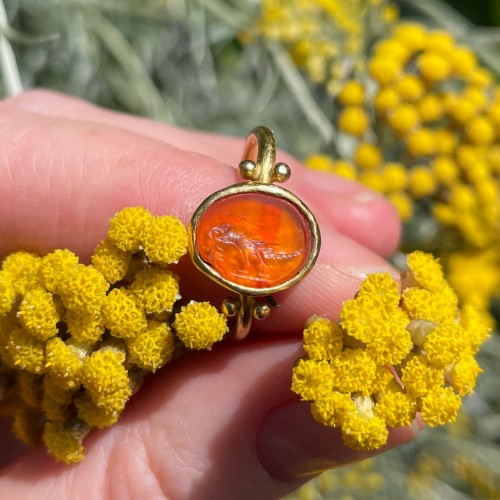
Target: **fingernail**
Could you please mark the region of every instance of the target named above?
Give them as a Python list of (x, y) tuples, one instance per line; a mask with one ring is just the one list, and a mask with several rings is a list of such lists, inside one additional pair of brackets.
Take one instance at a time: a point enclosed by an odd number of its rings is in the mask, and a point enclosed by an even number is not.
[(306, 192), (310, 194), (319, 195), (317, 193), (347, 196), (354, 198), (359, 197), (359, 203), (369, 201), (370, 196), (374, 198), (380, 198), (380, 195), (353, 181), (336, 176), (329, 173), (320, 172), (308, 169), (305, 169), (300, 172), (300, 184), (302, 192)]
[(328, 199), (315, 197), (322, 201), (317, 207), (327, 216), (328, 220), (334, 221), (334, 226), (350, 233), (356, 234), (362, 232), (370, 234), (372, 238), (383, 238), (389, 235), (388, 232), (394, 231), (397, 226), (397, 222), (392, 220), (396, 215), (394, 209), (386, 199), (377, 193), (368, 191), (361, 191), (355, 194), (345, 195), (346, 194), (331, 196)]
[(358, 193), (352, 196), (351, 200), (359, 204), (363, 205), (370, 204), (375, 201), (385, 200), (384, 198), (376, 192), (368, 190), (363, 190)]
[(272, 410), (263, 420), (257, 436), (257, 450), (260, 461), (264, 468), (273, 478), (286, 481), (293, 481), (302, 478), (315, 475), (326, 470), (334, 468), (359, 458), (364, 458), (366, 453), (353, 451), (343, 445), (341, 435), (338, 429), (327, 428), (314, 420), (310, 413), (309, 404), (294, 400)]
[(371, 251), (342, 234), (330, 229), (322, 230), (321, 255), (327, 263), (337, 271), (361, 280), (370, 274), (379, 273), (388, 273), (395, 279), (400, 279), (400, 273), (384, 259)]
[(389, 266), (366, 266), (350, 267), (344, 266), (342, 270), (345, 274), (348, 274), (364, 280), (367, 276), (371, 274), (382, 273), (387, 273), (391, 275), (395, 280), (399, 281), (400, 277), (400, 272)]
[(343, 443), (340, 430), (327, 427), (315, 421), (311, 415), (308, 403), (292, 400), (272, 410), (264, 417), (257, 435), (257, 451), (260, 462), (271, 477), (284, 481), (296, 481), (316, 475), (326, 470), (338, 467), (349, 463), (367, 458), (381, 451), (385, 451), (414, 438), (418, 432), (411, 427), (399, 428), (389, 433), (388, 443), (378, 451), (356, 451), (346, 447)]

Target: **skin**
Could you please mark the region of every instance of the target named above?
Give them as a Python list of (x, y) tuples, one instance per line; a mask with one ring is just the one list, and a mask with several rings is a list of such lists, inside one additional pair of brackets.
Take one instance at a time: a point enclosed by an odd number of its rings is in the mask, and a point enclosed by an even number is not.
[[(57, 464), (43, 449), (27, 450), (14, 443), (6, 422), (0, 432), (1, 447), (0, 498), (172, 499), (269, 499), (283, 496), (323, 469), (366, 458), (369, 453), (355, 452), (343, 446), (339, 432), (319, 425), (310, 418), (308, 404), (299, 402), (290, 391), (290, 375), (294, 362), (301, 354), (301, 334), (305, 320), (314, 313), (336, 319), (342, 301), (353, 296), (368, 272), (387, 272), (398, 275), (383, 259), (396, 249), (400, 229), (396, 213), (380, 196), (354, 183), (326, 174), (309, 171), (282, 151), (276, 160), (290, 163), (292, 178), (284, 186), (299, 196), (316, 214), (324, 239), (318, 262), (309, 275), (295, 287), (275, 297), (280, 305), (264, 322), (255, 323), (251, 336), (243, 341), (227, 341), (208, 352), (195, 352), (171, 363), (148, 379), (130, 402), (119, 423), (110, 429), (93, 432), (85, 441), (87, 457), (74, 467)], [(244, 140), (195, 132), (100, 109), (79, 99), (36, 89), (0, 103), (0, 253), (2, 257), (19, 248), (45, 253), (56, 248), (69, 248), (87, 262), (96, 244), (106, 235), (108, 219), (125, 206), (143, 205), (154, 213), (177, 215), (185, 224), (201, 201), (213, 192), (238, 181), (235, 168), (239, 161)], [(181, 292), (184, 298), (209, 301), (218, 306), (226, 293), (194, 269), (187, 255), (175, 269), (181, 277)], [(418, 425), (391, 430), (387, 449), (411, 440), (418, 432)]]

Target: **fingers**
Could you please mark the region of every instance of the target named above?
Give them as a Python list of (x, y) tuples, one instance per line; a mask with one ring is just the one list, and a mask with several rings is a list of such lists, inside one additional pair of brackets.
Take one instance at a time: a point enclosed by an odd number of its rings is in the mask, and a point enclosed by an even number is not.
[(316, 422), (312, 418), (309, 404), (294, 399), (286, 402), (272, 409), (264, 418), (258, 432), (257, 439), (257, 448), (261, 462), (272, 478), (287, 482), (296, 481), (300, 484), (324, 471), (364, 459), (378, 454), (403, 444), (415, 438), (421, 429), (415, 421), (411, 426), (390, 429), (387, 442), (383, 447), (375, 451), (356, 451), (344, 446), (340, 429), (328, 428)]
[[(123, 206), (141, 205), (158, 214), (167, 213), (177, 215), (186, 225), (196, 207), (207, 195), (235, 182), (235, 170), (207, 156), (184, 151), (165, 143), (124, 130), (95, 123), (53, 118), (9, 108), (0, 115), (0, 136), (4, 145), (0, 161), (0, 248), (3, 255), (20, 248), (44, 253), (57, 248), (69, 248), (87, 260), (99, 240), (105, 237), (108, 219)], [(341, 301), (354, 295), (367, 272), (392, 271), (383, 259), (352, 240), (330, 229), (327, 224), (322, 224), (323, 244), (319, 262), (303, 282), (293, 289), (278, 296), (279, 307), (269, 320), (259, 325), (263, 330), (299, 334), (305, 320), (312, 314), (337, 314)], [(226, 293), (194, 269), (187, 256), (182, 259), (178, 270), (182, 276), (181, 294), (194, 299), (209, 299), (218, 306)], [(315, 203), (324, 203), (324, 197), (318, 192)]]
[(142, 205), (156, 213), (169, 213), (179, 216), (186, 224), (198, 204), (211, 193), (235, 181), (234, 170), (208, 157), (181, 150), (162, 142), (136, 135), (121, 129), (85, 122), (52, 118), (5, 108), (0, 115), (0, 136), (2, 143), (2, 155), (0, 159), (0, 202), (2, 229), (0, 236), (0, 247), (4, 253), (20, 248), (48, 251), (59, 246), (68, 247), (87, 259), (96, 244), (106, 233), (107, 219), (124, 206)]
[[(269, 317), (264, 321), (254, 321), (253, 328), (254, 332), (276, 335), (300, 335), (306, 320), (316, 313), (334, 320), (337, 319), (343, 301), (354, 296), (359, 290), (360, 284), (367, 275), (376, 272), (389, 273), (398, 280), (400, 274), (384, 260), (369, 250), (339, 233), (325, 228), (322, 232), (322, 245), (319, 259), (309, 274), (298, 284), (292, 288), (273, 296), (278, 304), (278, 308), (273, 308)], [(228, 294), (226, 290), (211, 283), (206, 277), (194, 280), (181, 280), (181, 295), (196, 300), (209, 300), (218, 306)], [(181, 275), (192, 275), (189, 271), (192, 265), (188, 259), (180, 262)]]
[[(330, 175), (305, 169), (296, 159), (280, 150), (277, 160), (289, 163), (292, 168), (292, 177), (285, 186), (303, 198), (308, 199), (312, 209), (323, 216), (324, 220), (343, 233), (382, 256), (387, 256), (393, 253), (399, 241), (400, 231), (399, 219), (393, 207), (381, 196), (351, 181)], [(153, 121), (104, 110), (78, 99), (44, 90), (33, 90), (7, 100), (4, 105), (47, 116), (98, 123), (120, 128), (168, 143), (178, 148), (203, 154), (230, 165), (235, 166), (240, 162), (243, 143), (242, 139), (218, 136), (202, 132), (188, 131)]]
[(4, 105), (16, 108), (41, 115), (57, 118), (91, 122), (117, 127), (160, 141), (165, 142), (182, 149), (208, 155), (220, 161), (224, 161), (231, 165), (237, 165), (240, 160), (242, 145), (241, 139), (227, 137), (223, 138), (208, 133), (184, 130), (170, 125), (122, 113), (108, 111), (83, 100), (51, 91), (41, 90), (30, 90), (4, 101)]
[[(276, 297), (280, 305), (268, 320), (257, 325), (263, 334), (254, 340), (217, 346), (213, 351), (184, 357), (172, 363), (146, 385), (130, 403), (119, 425), (88, 438), (88, 458), (75, 467), (57, 466), (41, 449), (4, 470), (0, 476), (0, 498), (33, 498), (48, 490), (54, 498), (79, 496), (97, 498), (276, 498), (301, 484), (296, 474), (311, 473), (311, 463), (330, 461), (341, 463), (362, 457), (339, 445), (338, 433), (304, 418), (304, 406), (290, 403), (290, 381), (292, 365), (301, 352), (299, 340), (275, 336), (281, 334), (299, 336), (305, 319), (313, 313), (336, 316), (343, 299), (353, 296), (367, 272), (392, 271), (381, 257), (331, 228), (327, 211), (334, 187), (329, 177), (322, 187), (314, 187), (318, 177), (305, 171), (296, 183), (300, 196), (318, 212), (323, 234), (323, 244), (318, 264), (298, 286)], [(235, 170), (215, 158), (218, 153), (204, 154), (185, 150), (146, 134), (93, 120), (51, 116), (6, 105), (0, 107), (0, 139), (3, 145), (0, 160), (0, 252), (4, 254), (20, 248), (45, 252), (65, 246), (87, 259), (98, 241), (105, 236), (109, 217), (125, 206), (142, 205), (157, 214), (172, 213), (187, 223), (196, 207), (206, 196), (236, 181)], [(179, 263), (182, 292), (188, 298), (206, 297), (214, 302), (226, 294), (194, 270), (188, 257)], [(338, 196), (339, 212), (350, 213), (352, 193), (342, 187), (345, 198)], [(403, 442), (414, 435), (411, 429), (394, 432), (392, 444)], [(279, 441), (290, 451), (285, 456), (272, 452)], [(279, 434), (284, 411), (291, 427)], [(274, 339), (264, 337), (272, 332)]]
[[(199, 353), (171, 363), (134, 397), (118, 425), (104, 431), (94, 433), (86, 442), (89, 454), (84, 461), (73, 467), (53, 465), (52, 459), (39, 450), (0, 473), (0, 497), (30, 499), (50, 490), (51, 498), (158, 498), (186, 499), (197, 498), (227, 500), (236, 498), (244, 500), (279, 498), (297, 487), (321, 467), (337, 465), (365, 458), (368, 454), (351, 451), (341, 444), (338, 431), (318, 425), (308, 414), (308, 404), (290, 400), (290, 375), (294, 360), (300, 355), (300, 344), (294, 340), (245, 342), (245, 349), (238, 341), (219, 346), (209, 353)], [(396, 429), (391, 438), (389, 448), (411, 439), (417, 433), (412, 428)]]

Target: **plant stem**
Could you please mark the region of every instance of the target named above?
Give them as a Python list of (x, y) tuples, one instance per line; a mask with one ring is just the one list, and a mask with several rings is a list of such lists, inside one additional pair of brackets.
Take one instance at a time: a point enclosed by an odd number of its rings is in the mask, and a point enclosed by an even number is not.
[(0, 67), (4, 83), (6, 96), (11, 96), (16, 95), (22, 92), (23, 88), (17, 64), (13, 50), (5, 34), (9, 29), (6, 11), (4, 5), (3, 0), (0, 0)]
[(306, 83), (303, 79), (287, 52), (281, 48), (280, 44), (269, 42), (265, 45), (269, 51), (289, 88), (297, 100), (298, 104), (311, 124), (315, 127), (326, 144), (335, 139), (335, 131), (330, 121), (322, 111), (312, 96)]

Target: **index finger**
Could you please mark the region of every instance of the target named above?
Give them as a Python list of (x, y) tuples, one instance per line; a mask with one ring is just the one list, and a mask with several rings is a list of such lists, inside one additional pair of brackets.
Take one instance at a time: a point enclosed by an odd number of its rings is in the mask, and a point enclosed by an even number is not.
[[(97, 243), (105, 237), (109, 218), (125, 206), (141, 205), (157, 214), (167, 213), (178, 216), (186, 225), (198, 204), (211, 193), (236, 181), (235, 170), (207, 156), (181, 150), (168, 144), (120, 129), (99, 124), (47, 117), (9, 108), (0, 116), (0, 137), (5, 145), (0, 161), (0, 247), (3, 254), (22, 248), (45, 253), (59, 247), (70, 249), (87, 260)], [(300, 331), (305, 320), (313, 313), (337, 314), (342, 300), (356, 292), (362, 279), (371, 272), (392, 270), (383, 259), (354, 241), (322, 224), (323, 244), (319, 262), (303, 282), (277, 299), (282, 305), (269, 321), (264, 322), (266, 330), (279, 327), (279, 331)], [(217, 306), (226, 293), (195, 271), (189, 259), (183, 258), (178, 269), (183, 276), (181, 292), (193, 299), (211, 299)], [(321, 203), (325, 196), (318, 190), (317, 202)]]
[[(315, 211), (322, 214), (326, 222), (342, 233), (384, 257), (393, 253), (399, 241), (400, 229), (399, 219), (394, 208), (382, 196), (358, 183), (331, 174), (311, 171), (305, 167), (292, 156), (283, 151), (279, 151), (277, 160), (286, 162), (291, 166), (293, 174), (286, 187), (307, 200)], [(89, 103), (76, 98), (44, 90), (31, 90), (8, 100), (3, 104), (41, 115), (102, 124), (127, 130), (171, 145), (177, 148), (210, 156), (220, 162), (236, 167), (241, 159), (243, 139), (234, 137), (221, 136), (199, 131), (189, 131), (163, 123), (102, 109)], [(280, 133), (276, 131), (278, 146)]]

